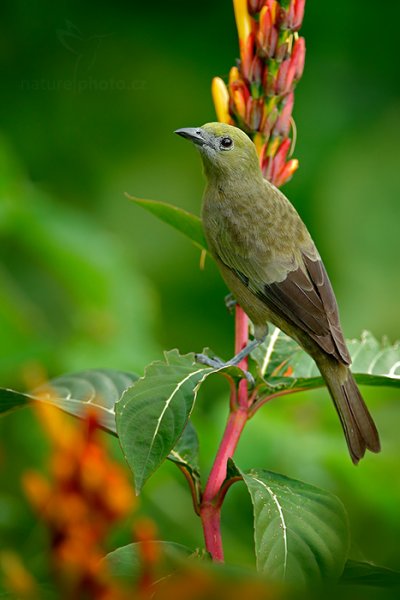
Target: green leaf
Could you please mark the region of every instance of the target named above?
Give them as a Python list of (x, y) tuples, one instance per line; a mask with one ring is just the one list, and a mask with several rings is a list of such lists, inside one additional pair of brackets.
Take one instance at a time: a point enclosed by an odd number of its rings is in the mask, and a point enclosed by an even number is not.
[(202, 249), (207, 250), (207, 245), (204, 234), (201, 219), (197, 216), (173, 205), (164, 202), (142, 199), (126, 194), (127, 197), (136, 204), (144, 208), (149, 212), (156, 216), (161, 220), (170, 225), (185, 235), (196, 245)]
[[(101, 426), (111, 433), (116, 434), (115, 414), (114, 410), (116, 402), (120, 399), (125, 390), (129, 388), (139, 377), (135, 374), (107, 369), (100, 369), (96, 370), (90, 370), (64, 375), (51, 380), (48, 384), (33, 391), (32, 396), (38, 396), (42, 400), (48, 401), (69, 414), (80, 417), (84, 414), (87, 407), (92, 406), (97, 409)], [(51, 392), (46, 395), (46, 391), (50, 385)]]
[[(142, 572), (142, 568), (141, 543), (132, 543), (121, 547), (111, 552), (103, 559), (107, 564), (113, 578), (121, 579), (127, 583), (133, 584), (138, 581)], [(153, 541), (157, 546), (161, 556), (158, 566), (157, 578), (167, 575), (177, 568), (180, 562), (192, 554), (190, 549), (180, 544), (164, 541)]]
[(165, 353), (165, 361), (156, 361), (146, 368), (144, 377), (140, 379), (124, 393), (121, 399), (116, 405), (116, 416), (117, 430), (124, 455), (134, 474), (135, 486), (138, 494), (147, 479), (160, 465), (176, 445), (186, 426), (196, 398), (198, 384), (211, 369), (195, 363), (194, 354), (181, 356), (176, 349)]
[(24, 394), (5, 389), (0, 389), (0, 414), (25, 406), (31, 402), (37, 400), (51, 403), (65, 412), (77, 417), (81, 417), (89, 405), (97, 408), (101, 426), (109, 432), (116, 434), (116, 429), (114, 408), (115, 404), (120, 398), (125, 390), (131, 386), (139, 377), (135, 374), (107, 369), (89, 370), (61, 376), (51, 380), (43, 386), (39, 387), (28, 394)]
[(285, 581), (300, 584), (305, 584), (338, 578), (342, 573), (349, 549), (349, 533), (346, 513), (341, 501), (332, 494), (305, 483), (263, 470), (256, 470), (241, 474), (252, 498), (254, 513), (255, 547), (258, 570), (272, 580)]
[(352, 585), (376, 587), (385, 588), (400, 587), (400, 573), (387, 568), (375, 565), (371, 563), (348, 560), (345, 565), (343, 573), (340, 579), (340, 583), (347, 585)]
[[(323, 386), (324, 382), (313, 359), (292, 339), (277, 328), (273, 327), (265, 342), (253, 351), (252, 358), (256, 361), (262, 377), (266, 380), (265, 386), (260, 388), (261, 393), (272, 393), (283, 390), (311, 389)], [(359, 340), (351, 340), (347, 342), (353, 362), (351, 367), (356, 380), (360, 384), (378, 386), (400, 387), (400, 347), (399, 342), (391, 346), (385, 339), (381, 344), (368, 332), (364, 332)]]
[(243, 377), (243, 372), (236, 367), (224, 367), (216, 369), (195, 363), (195, 354), (180, 355), (176, 349), (165, 353), (165, 360), (154, 362), (146, 368), (144, 377), (135, 382), (124, 394), (116, 406), (116, 416), (117, 430), (123, 452), (134, 476), (136, 492), (140, 493), (141, 489), (146, 481), (176, 446), (186, 427), (195, 402), (200, 384), (211, 374), (219, 372), (224, 373), (233, 378)]

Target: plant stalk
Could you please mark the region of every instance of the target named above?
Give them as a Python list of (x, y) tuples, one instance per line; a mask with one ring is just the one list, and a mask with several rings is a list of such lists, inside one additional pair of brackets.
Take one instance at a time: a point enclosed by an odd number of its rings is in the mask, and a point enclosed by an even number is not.
[[(247, 380), (243, 379), (239, 383), (237, 388), (233, 385), (231, 395), (230, 410), (224, 433), (203, 494), (200, 510), (206, 548), (215, 562), (223, 562), (224, 558), (221, 533), (221, 509), (223, 498), (225, 494), (221, 495), (221, 489), (226, 478), (228, 459), (233, 457), (242, 432), (249, 417)], [(241, 307), (237, 305), (235, 315), (235, 354), (239, 352), (246, 346), (248, 339), (248, 319)], [(247, 357), (239, 365), (242, 369), (247, 369)]]

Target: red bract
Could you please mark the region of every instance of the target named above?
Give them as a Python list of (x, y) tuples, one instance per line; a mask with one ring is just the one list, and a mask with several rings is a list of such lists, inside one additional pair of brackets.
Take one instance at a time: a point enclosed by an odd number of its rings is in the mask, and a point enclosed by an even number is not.
[(305, 0), (292, 0), (289, 10), (288, 17), (287, 26), (293, 31), (297, 31), (301, 27), (303, 19), (304, 13), (305, 4)]
[(294, 94), (292, 90), (284, 99), (282, 102), (282, 107), (274, 128), (273, 133), (275, 135), (287, 136), (290, 130), (290, 121), (292, 113), (294, 102)]

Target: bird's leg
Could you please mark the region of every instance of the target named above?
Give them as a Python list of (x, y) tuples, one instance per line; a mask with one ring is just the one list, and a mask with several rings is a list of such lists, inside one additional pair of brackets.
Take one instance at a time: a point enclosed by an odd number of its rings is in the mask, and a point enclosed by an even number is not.
[(224, 299), (225, 305), (229, 313), (232, 313), (237, 303), (237, 302), (233, 294), (231, 293), (230, 293), (226, 295)]
[(235, 366), (239, 364), (242, 360), (249, 356), (251, 352), (263, 342), (265, 338), (261, 339), (257, 339), (255, 338), (246, 345), (242, 350), (226, 363), (226, 365), (230, 365)]

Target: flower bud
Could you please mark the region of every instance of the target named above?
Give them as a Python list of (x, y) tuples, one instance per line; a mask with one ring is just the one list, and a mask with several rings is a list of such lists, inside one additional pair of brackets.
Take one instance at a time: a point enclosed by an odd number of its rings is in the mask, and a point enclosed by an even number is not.
[[(280, 145), (275, 154), (273, 161), (271, 172), (271, 181), (276, 185), (277, 176), (282, 170), (285, 164), (287, 155), (289, 151), (291, 145), (291, 141), (289, 138), (285, 138)], [(278, 136), (276, 139), (277, 140), (281, 139)]]
[(279, 115), (278, 110), (276, 106), (270, 107), (267, 105), (264, 106), (263, 117), (260, 126), (260, 130), (267, 139), (268, 139), (275, 124), (277, 120)]
[(262, 81), (263, 71), (263, 63), (262, 59), (258, 56), (254, 56), (250, 69), (249, 75), (249, 79), (252, 84), (256, 84), (256, 87), (260, 85)]
[(250, 94), (248, 89), (243, 80), (233, 81), (230, 85), (230, 90), (231, 96), (233, 100), (234, 113), (241, 119), (245, 122), (246, 116), (246, 111), (248, 99), (250, 98)]
[(244, 41), (240, 40), (241, 67), (241, 71), (244, 77), (248, 80), (250, 79), (250, 71), (251, 67), (254, 57), (254, 36), (251, 32)]
[(271, 58), (275, 53), (278, 37), (278, 33), (273, 24), (273, 14), (269, 6), (265, 5), (260, 12), (257, 39), (259, 50), (262, 56)]
[(275, 88), (275, 92), (277, 95), (281, 95), (285, 94), (290, 87), (290, 77), (293, 82), (294, 74), (294, 69), (292, 69), (292, 73), (289, 77), (289, 71), (291, 59), (289, 58), (281, 62), (276, 80)]
[(247, 103), (246, 112), (246, 123), (252, 131), (258, 131), (260, 125), (263, 112), (263, 99), (254, 100), (250, 96)]
[(300, 79), (303, 73), (305, 60), (305, 40), (303, 37), (299, 37), (296, 41), (293, 48), (291, 60), (294, 68), (294, 77), (297, 82)]

